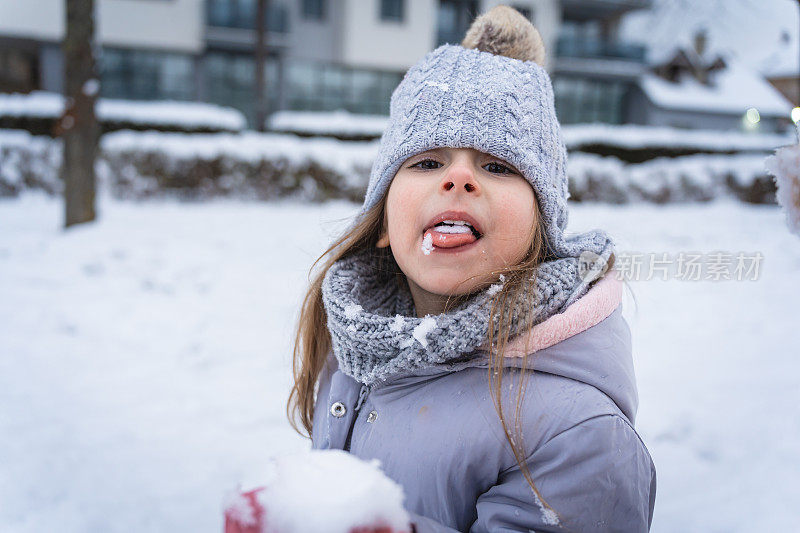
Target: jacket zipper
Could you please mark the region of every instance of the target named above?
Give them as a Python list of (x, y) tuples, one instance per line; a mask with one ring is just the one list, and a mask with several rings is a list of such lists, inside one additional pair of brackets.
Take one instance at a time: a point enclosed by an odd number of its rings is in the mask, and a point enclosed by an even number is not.
[(362, 406), (367, 395), (369, 394), (370, 388), (369, 386), (362, 384), (359, 394), (359, 397), (356, 405), (354, 409), (354, 417), (349, 429), (344, 448), (344, 450), (349, 452), (353, 430), (353, 429), (358, 417), (359, 411)]

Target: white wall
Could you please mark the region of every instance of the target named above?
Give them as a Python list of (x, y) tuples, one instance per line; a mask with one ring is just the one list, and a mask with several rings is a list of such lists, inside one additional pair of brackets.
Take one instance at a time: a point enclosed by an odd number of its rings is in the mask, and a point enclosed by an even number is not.
[[(97, 7), (96, 31), (100, 41), (103, 45), (127, 46), (141, 48), (165, 49), (175, 51), (198, 52), (203, 49), (203, 27), (204, 19), (203, 0), (99, 0)], [(27, 38), (48, 41), (58, 41), (63, 38), (65, 21), (64, 0), (0, 0), (0, 35)]]
[(402, 24), (381, 21), (379, 16), (380, 0), (346, 0), (346, 11), (343, 18), (341, 41), (341, 57), (344, 62), (354, 66), (395, 70), (405, 70), (434, 48), (436, 35), (436, 19), (438, 2), (434, 0), (406, 0), (404, 18)]
[(321, 21), (304, 19), (301, 12), (301, 2), (297, 0), (285, 0), (289, 14), (290, 31), (287, 37), (289, 45), (287, 57), (299, 59), (326, 62), (338, 62), (340, 58), (340, 46), (339, 39), (346, 9), (346, 3), (340, 0), (328, 0), (326, 7), (328, 15)]
[(64, 19), (64, 0), (0, 0), (0, 35), (7, 36), (30, 38), (40, 40), (58, 40), (62, 38)]
[(100, 0), (98, 8), (98, 34), (101, 42), (105, 45), (123, 46), (141, 48), (167, 49), (173, 51), (200, 52), (203, 48), (204, 5), (202, 0)]

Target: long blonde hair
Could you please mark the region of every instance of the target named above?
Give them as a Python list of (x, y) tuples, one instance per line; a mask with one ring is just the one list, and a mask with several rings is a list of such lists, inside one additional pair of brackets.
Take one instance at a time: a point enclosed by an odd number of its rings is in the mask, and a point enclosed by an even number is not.
[[(385, 194), (380, 203), (365, 213), (356, 225), (338, 239), (315, 261), (310, 270), (310, 285), (302, 305), (297, 326), (293, 356), (293, 369), (294, 383), (287, 402), (287, 415), (292, 426), (301, 435), (311, 438), (317, 381), (331, 347), (331, 340), (327, 325), (327, 319), (322, 297), (322, 282), (330, 267), (339, 260), (364, 250), (376, 250), (375, 258), (382, 257), (377, 251), (376, 245), (383, 230), (386, 198)], [(504, 432), (523, 475), (542, 504), (551, 511), (556, 513), (546, 502), (536, 487), (526, 463), (520, 413), (524, 396), (527, 353), (521, 365), (514, 418), (515, 437), (509, 430), (502, 406), (503, 359), (512, 324), (511, 310), (521, 301), (529, 301), (533, 307), (536, 267), (543, 261), (548, 260), (546, 238), (538, 204), (534, 201), (535, 221), (529, 235), (529, 245), (526, 255), (519, 263), (491, 273), (495, 278), (502, 274), (506, 280), (493, 298), (490, 310), (488, 334), (485, 344), (488, 348), (490, 392)], [(446, 309), (451, 308), (470, 295), (448, 298)], [(528, 312), (525, 326), (518, 331), (526, 331), (534, 325), (535, 316)], [(298, 416), (305, 433), (298, 426), (295, 420)], [(377, 268), (391, 268), (389, 264)], [(611, 256), (609, 268), (614, 264)], [(499, 333), (494, 337), (495, 329)], [(397, 268), (398, 275), (403, 275)]]

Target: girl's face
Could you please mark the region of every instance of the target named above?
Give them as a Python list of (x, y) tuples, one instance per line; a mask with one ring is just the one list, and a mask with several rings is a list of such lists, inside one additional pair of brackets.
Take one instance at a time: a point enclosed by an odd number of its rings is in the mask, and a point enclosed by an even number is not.
[(532, 187), (514, 167), (502, 160), (471, 148), (437, 148), (415, 155), (404, 162), (396, 174), (387, 193), (384, 226), (384, 231), (378, 243), (379, 247), (389, 246), (396, 261), (406, 276), (420, 314), (420, 299), (469, 294), (496, 280), (499, 276), (491, 272), (519, 263), (528, 251), (535, 222), (535, 196)]

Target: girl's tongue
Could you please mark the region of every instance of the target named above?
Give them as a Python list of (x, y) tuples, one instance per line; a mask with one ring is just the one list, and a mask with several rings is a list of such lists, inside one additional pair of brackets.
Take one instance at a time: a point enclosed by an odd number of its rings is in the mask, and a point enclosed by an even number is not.
[(453, 248), (471, 243), (477, 240), (476, 236), (472, 232), (467, 226), (435, 226), (426, 231), (424, 237), (430, 236), (433, 247), (448, 248)]

